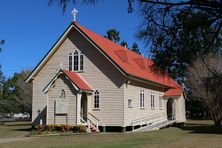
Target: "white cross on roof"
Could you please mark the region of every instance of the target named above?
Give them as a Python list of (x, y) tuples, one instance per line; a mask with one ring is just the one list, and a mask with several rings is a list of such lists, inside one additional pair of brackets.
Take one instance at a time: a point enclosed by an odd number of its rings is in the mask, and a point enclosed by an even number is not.
[(75, 9), (75, 7), (71, 13), (73, 16), (73, 21), (76, 21), (76, 17), (78, 12), (77, 9)]

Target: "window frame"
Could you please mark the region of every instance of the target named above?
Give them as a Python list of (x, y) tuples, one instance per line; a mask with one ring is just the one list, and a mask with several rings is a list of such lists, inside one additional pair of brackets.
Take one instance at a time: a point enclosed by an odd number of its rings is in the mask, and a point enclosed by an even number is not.
[[(79, 54), (79, 70), (77, 71), (81, 71), (79, 72), (84, 71), (84, 55), (81, 51)], [(82, 63), (81, 64), (81, 62), (82, 62)], [(81, 68), (82, 68), (82, 69), (81, 70)]]
[(151, 110), (155, 110), (155, 94), (152, 90), (151, 93)]
[(133, 108), (132, 103), (132, 99), (128, 99), (128, 108)]
[(140, 90), (140, 108), (143, 109), (145, 108), (144, 103), (145, 105), (144, 100), (144, 95), (145, 97), (144, 93), (144, 89), (142, 87)]
[[(68, 67), (69, 71), (74, 71), (73, 70), (73, 57), (74, 59), (72, 52), (70, 52), (68, 56)], [(71, 62), (70, 60), (71, 57)], [(70, 66), (71, 63), (71, 67)], [(71, 70), (69, 69), (71, 68)]]
[[(73, 54), (73, 71), (77, 72), (78, 70), (79, 72), (79, 53), (76, 49)], [(74, 68), (78, 67), (77, 68), (77, 69)], [(77, 60), (76, 58), (77, 56)], [(77, 65), (76, 66), (76, 64), (77, 64)]]
[[(95, 110), (99, 110), (100, 108), (100, 92), (97, 90), (94, 91), (93, 100), (93, 109)], [(96, 105), (96, 99), (97, 99), (98, 102), (97, 103), (98, 106), (94, 106)], [(99, 97), (97, 98), (95, 97)]]
[(162, 94), (159, 94), (159, 109), (162, 110), (163, 108), (163, 98)]

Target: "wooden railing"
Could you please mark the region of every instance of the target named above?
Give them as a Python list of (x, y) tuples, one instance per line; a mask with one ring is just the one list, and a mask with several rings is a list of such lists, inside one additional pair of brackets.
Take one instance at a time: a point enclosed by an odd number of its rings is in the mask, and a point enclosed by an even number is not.
[[(95, 117), (95, 116), (90, 113), (88, 113), (88, 116), (87, 116), (81, 112), (80, 115), (81, 113), (80, 119), (81, 123), (83, 123), (87, 124), (88, 128), (87, 127), (87, 132), (91, 132), (90, 126), (91, 127), (92, 126), (96, 127), (96, 131), (99, 131), (99, 127), (98, 129), (99, 123), (98, 124), (99, 120), (99, 119)], [(86, 118), (86, 120), (83, 119)]]

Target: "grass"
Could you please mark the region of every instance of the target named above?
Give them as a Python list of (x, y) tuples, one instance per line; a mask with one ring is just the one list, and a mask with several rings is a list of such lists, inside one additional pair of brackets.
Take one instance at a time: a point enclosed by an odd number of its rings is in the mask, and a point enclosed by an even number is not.
[(222, 147), (222, 128), (212, 127), (213, 122), (209, 121), (189, 121), (184, 128), (180, 128), (172, 127), (164, 129), (157, 131), (146, 132), (140, 133), (109, 133), (89, 134), (66, 136), (56, 136), (46, 137), (34, 138), (24, 141), (20, 141), (8, 143), (0, 144), (0, 148), (30, 148), (28, 147), (37, 148), (70, 148), (77, 147), (86, 148), (84, 147), (101, 148), (103, 147), (108, 148), (113, 148), (117, 147), (126, 148), (132, 148), (136, 147), (147, 148), (145, 147), (154, 148), (162, 148), (160, 147), (169, 148), (193, 148), (197, 147), (206, 148)]
[(5, 124), (4, 125), (0, 125), (0, 138), (4, 138), (17, 137), (22, 137), (27, 135), (30, 134), (31, 123), (29, 122), (5, 122)]

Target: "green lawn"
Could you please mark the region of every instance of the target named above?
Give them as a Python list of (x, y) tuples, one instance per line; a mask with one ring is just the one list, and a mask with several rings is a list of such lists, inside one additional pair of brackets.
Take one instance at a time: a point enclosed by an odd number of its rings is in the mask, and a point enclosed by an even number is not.
[(30, 135), (30, 133), (31, 123), (29, 122), (7, 122), (3, 125), (0, 125), (0, 138), (18, 137), (20, 137)]
[(212, 127), (212, 121), (189, 121), (185, 127), (181, 128), (172, 127), (170, 128), (164, 129), (157, 131), (146, 132), (140, 133), (110, 133), (88, 134), (83, 135), (61, 136), (53, 136), (49, 137), (33, 138), (25, 141), (21, 141), (1, 144), (0, 145), (1, 148), (46, 148), (68, 148), (79, 147), (83, 148), (85, 147), (89, 148), (93, 147), (97, 148), (104, 147), (106, 148), (113, 147), (129, 148), (134, 147), (155, 148), (157, 147), (162, 148), (194, 148), (196, 147), (201, 148), (205, 148), (209, 147), (211, 148), (218, 147), (222, 147), (222, 128), (216, 128)]

